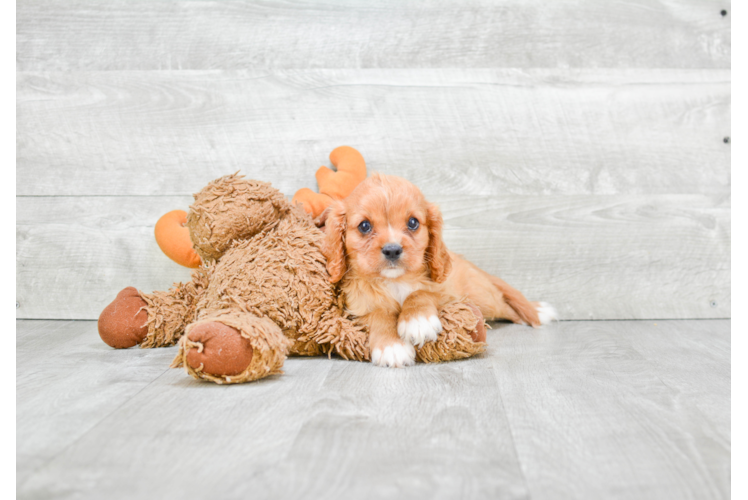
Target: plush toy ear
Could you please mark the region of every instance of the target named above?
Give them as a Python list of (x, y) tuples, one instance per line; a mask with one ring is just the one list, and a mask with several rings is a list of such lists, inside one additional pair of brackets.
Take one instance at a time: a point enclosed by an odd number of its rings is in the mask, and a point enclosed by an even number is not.
[(185, 225), (187, 215), (185, 211), (181, 210), (174, 210), (162, 216), (155, 225), (155, 237), (158, 244), (164, 254), (177, 263), (183, 266), (191, 268), (196, 268), (200, 266), (201, 260), (198, 254), (194, 251), (191, 240), (189, 230)]
[(439, 209), (435, 204), (429, 204), (427, 211), (427, 221), (429, 237), (429, 242), (426, 251), (426, 259), (429, 267), (432, 280), (438, 283), (444, 282), (451, 270), (452, 264), (448, 251), (442, 239), (442, 233), (443, 219)]
[(346, 229), (344, 205), (341, 201), (335, 201), (327, 210), (327, 215), (325, 219), (325, 235), (322, 247), (322, 251), (327, 259), (327, 269), (330, 275), (330, 282), (335, 283), (341, 280), (346, 271), (345, 250), (345, 233)]
[(296, 192), (292, 199), (292, 205), (302, 204), (304, 211), (316, 218), (325, 211), (328, 206), (332, 203), (333, 199), (328, 195), (317, 193), (308, 188), (302, 188)]

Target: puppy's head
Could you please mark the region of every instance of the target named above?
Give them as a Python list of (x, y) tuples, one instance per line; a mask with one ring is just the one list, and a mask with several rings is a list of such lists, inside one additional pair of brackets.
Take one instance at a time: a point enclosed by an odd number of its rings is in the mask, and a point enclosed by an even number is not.
[(417, 276), (427, 271), (432, 281), (443, 282), (452, 268), (447, 250), (442, 240), (442, 216), (437, 206), (426, 201), (418, 188), (411, 183), (399, 177), (375, 174), (362, 182), (346, 199), (334, 203), (328, 210), (325, 227), (325, 237), (323, 252), (327, 258), (327, 268), (333, 282), (339, 282), (349, 269), (356, 277), (373, 278), (397, 278), (408, 275)]

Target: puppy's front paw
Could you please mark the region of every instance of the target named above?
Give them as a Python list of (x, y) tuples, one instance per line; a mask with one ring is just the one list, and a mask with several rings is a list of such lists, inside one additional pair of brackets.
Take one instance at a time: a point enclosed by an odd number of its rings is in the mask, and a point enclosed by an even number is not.
[(397, 331), (402, 340), (412, 345), (417, 345), (422, 347), (425, 342), (435, 341), (438, 335), (442, 330), (442, 326), (438, 317), (434, 314), (427, 316), (412, 316), (409, 318), (401, 318), (398, 323)]
[(541, 325), (546, 325), (554, 321), (558, 321), (559, 318), (556, 310), (553, 306), (546, 302), (538, 302), (536, 308)]
[(374, 348), (371, 352), (371, 362), (377, 366), (384, 367), (399, 368), (415, 364), (415, 350), (413, 346), (406, 343), (395, 342), (383, 348)]

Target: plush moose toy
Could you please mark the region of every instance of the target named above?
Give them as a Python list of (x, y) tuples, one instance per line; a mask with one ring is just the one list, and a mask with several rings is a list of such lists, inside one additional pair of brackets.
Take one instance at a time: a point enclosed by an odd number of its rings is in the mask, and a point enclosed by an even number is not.
[[(364, 326), (346, 316), (343, 297), (330, 281), (321, 247), (323, 233), (300, 205), (294, 205), (268, 183), (249, 180), (235, 174), (219, 178), (194, 195), (195, 201), (186, 217), (186, 225), (194, 250), (202, 263), (193, 272), (191, 282), (175, 284), (170, 291), (143, 293), (131, 287), (125, 288), (101, 314), (98, 324), (101, 339), (114, 348), (127, 348), (139, 344), (144, 348), (168, 346), (179, 342), (179, 350), (172, 367), (182, 366), (194, 377), (220, 383), (238, 383), (256, 380), (279, 372), (287, 355), (311, 356), (336, 354), (345, 359), (363, 361), (369, 359), (368, 334)], [(468, 302), (452, 302), (438, 312), (444, 329), (437, 340), (417, 349), (417, 360), (424, 362), (445, 361), (469, 357), (485, 349), (485, 324), (479, 310)]]
[[(320, 192), (316, 193), (308, 188), (302, 188), (295, 193), (292, 200), (292, 205), (301, 204), (304, 210), (314, 218), (318, 218), (334, 200), (341, 200), (350, 194), (366, 177), (366, 166), (362, 155), (354, 148), (347, 146), (342, 146), (333, 150), (330, 156), (330, 160), (336, 171), (322, 165), (316, 172), (316, 177)], [(182, 210), (174, 210), (161, 217), (155, 226), (155, 237), (160, 248), (171, 259), (181, 265), (191, 268), (198, 268), (202, 262), (199, 254), (194, 251), (189, 231), (186, 225), (187, 213)]]

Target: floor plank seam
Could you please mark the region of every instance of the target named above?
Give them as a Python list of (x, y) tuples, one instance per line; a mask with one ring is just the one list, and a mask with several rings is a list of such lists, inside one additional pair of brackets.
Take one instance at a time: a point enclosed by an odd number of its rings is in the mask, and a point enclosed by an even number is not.
[(527, 493), (527, 499), (532, 500), (532, 494), (525, 474), (524, 465), (519, 455), (519, 452), (516, 443), (514, 431), (508, 414), (506, 411), (504, 404), (504, 396), (499, 378), (497, 377), (495, 365), (492, 362), (491, 369), (494, 380), (496, 383), (497, 390), (500, 400), (499, 402), (507, 424), (512, 447), (516, 461), (517, 462), (524, 486)]

